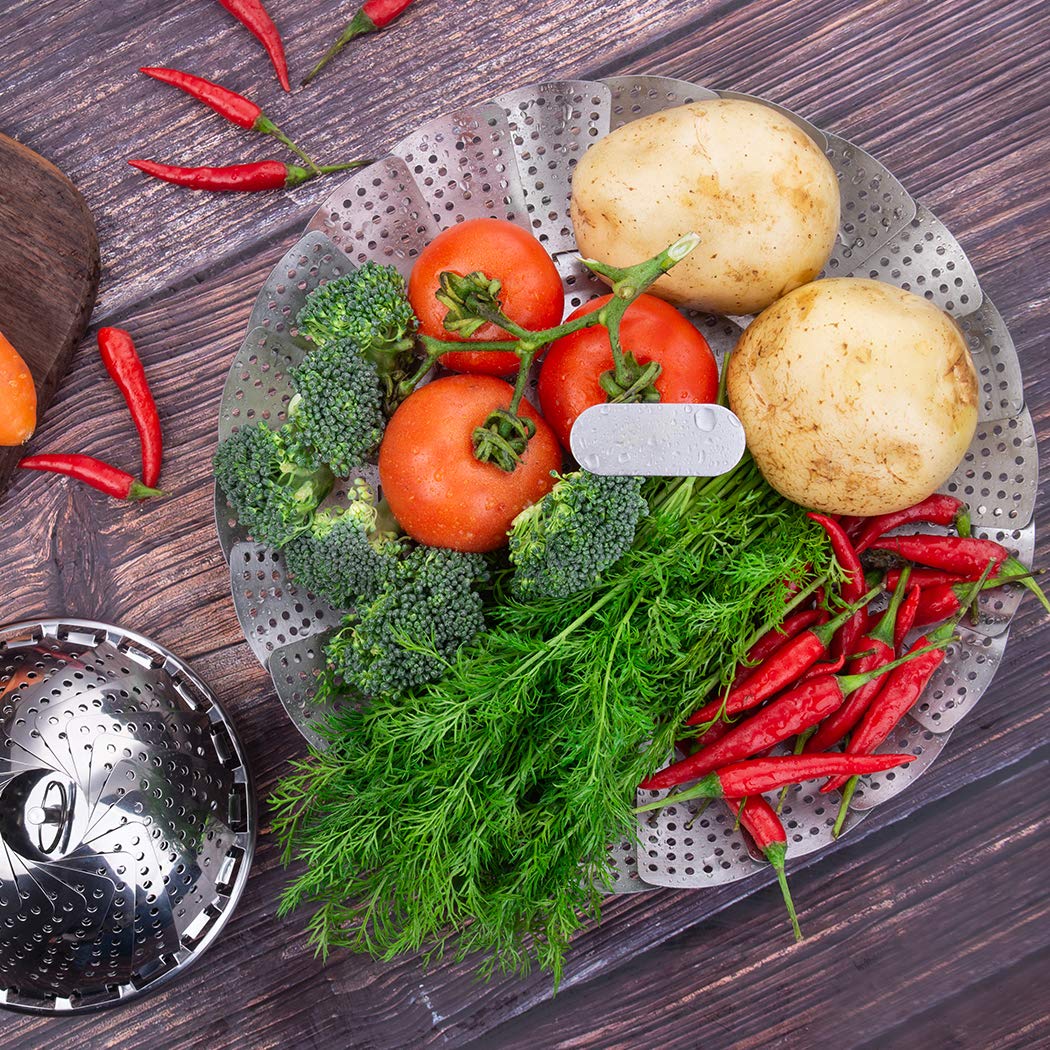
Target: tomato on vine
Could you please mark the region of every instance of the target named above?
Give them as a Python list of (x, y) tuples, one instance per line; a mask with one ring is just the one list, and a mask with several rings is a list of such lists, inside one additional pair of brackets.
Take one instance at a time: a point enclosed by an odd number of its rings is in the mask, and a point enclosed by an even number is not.
[(383, 494), (403, 530), (420, 543), (470, 552), (486, 552), (506, 545), (509, 526), (520, 511), (541, 499), (556, 483), (551, 473), (560, 469), (563, 459), (556, 437), (532, 405), (522, 399), (517, 412), (535, 428), (513, 470), (479, 460), (476, 450), (477, 433), (497, 410), (509, 407), (514, 391), (506, 381), (483, 375), (461, 375), (438, 379), (416, 390), (401, 404), (388, 423), (379, 454), (379, 474)]
[[(652, 384), (662, 403), (707, 403), (716, 401), (718, 389), (718, 368), (707, 341), (691, 323), (671, 305), (651, 295), (642, 294), (626, 310), (620, 326), (620, 341), (640, 367), (653, 362), (661, 367)], [(607, 329), (599, 325), (577, 331), (555, 341), (547, 352), (540, 371), (538, 391), (541, 412), (567, 450), (573, 422), (585, 409), (611, 400), (610, 393), (603, 385), (603, 376), (614, 371), (614, 360)], [(583, 305), (570, 315), (569, 321), (599, 310), (613, 298), (608, 294)]]
[[(446, 272), (463, 277), (479, 272), (498, 284), (498, 296), (505, 316), (525, 329), (542, 330), (559, 324), (564, 310), (564, 294), (557, 268), (539, 241), (519, 225), (503, 220), (483, 218), (464, 221), (442, 232), (420, 253), (409, 279), (408, 294), (422, 334), (446, 341), (473, 342), (511, 340), (507, 332), (493, 323), (484, 323), (477, 327), (452, 332), (443, 327), (449, 307), (437, 297), (442, 288), (441, 274)], [(474, 352), (466, 348), (461, 352), (448, 352), (441, 357), (440, 364), (453, 371), (505, 376), (517, 371), (519, 359), (515, 353), (490, 350)]]

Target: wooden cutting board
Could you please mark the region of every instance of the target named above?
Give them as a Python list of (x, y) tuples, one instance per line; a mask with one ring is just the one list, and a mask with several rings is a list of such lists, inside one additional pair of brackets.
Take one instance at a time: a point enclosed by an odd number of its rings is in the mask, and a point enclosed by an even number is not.
[[(0, 329), (24, 358), (34, 377), (38, 398), (38, 424), (69, 365), (73, 351), (86, 330), (96, 296), (100, 266), (97, 234), (87, 205), (72, 183), (54, 165), (0, 132)], [(4, 491), (21, 453), (21, 449), (0, 448), (0, 494)]]

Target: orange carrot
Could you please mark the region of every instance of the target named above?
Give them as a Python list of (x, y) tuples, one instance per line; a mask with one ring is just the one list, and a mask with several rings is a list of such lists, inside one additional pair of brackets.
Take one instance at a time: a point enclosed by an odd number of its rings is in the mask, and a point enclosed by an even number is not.
[(35, 430), (37, 401), (33, 378), (26, 363), (7, 339), (0, 332), (0, 446), (15, 446), (24, 444)]

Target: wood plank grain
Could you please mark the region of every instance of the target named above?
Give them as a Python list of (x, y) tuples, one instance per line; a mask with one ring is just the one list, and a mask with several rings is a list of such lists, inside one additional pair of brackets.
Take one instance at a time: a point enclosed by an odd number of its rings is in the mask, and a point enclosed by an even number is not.
[[(154, 382), (171, 451), (163, 479), (173, 498), (141, 509), (118, 506), (68, 483), (22, 478), (3, 506), (6, 542), (0, 546), (3, 619), (64, 611), (119, 620), (187, 656), (215, 687), (241, 727), (263, 795), (302, 746), (239, 634), (211, 521), (209, 469), (220, 387), (255, 292), (324, 188), (283, 196), (219, 200), (135, 182), (120, 170), (121, 158), (169, 130), (168, 155), (240, 158), (259, 146), (156, 85), (123, 82), (141, 61), (182, 65), (257, 94), (278, 119), (334, 156), (354, 147), (379, 149), (423, 119), (530, 79), (650, 70), (765, 94), (852, 138), (879, 156), (950, 223), (1010, 326), (1022, 356), (1042, 451), (1047, 452), (1050, 391), (1045, 334), (1050, 203), (1046, 193), (1050, 117), (1031, 87), (1048, 73), (1047, 27), (1034, 0), (914, 5), (905, 0), (684, 5), (550, 0), (525, 12), (498, 0), (473, 22), (448, 5), (418, 5), (396, 31), (367, 40), (317, 91), (280, 98), (261, 52), (221, 11), (214, 20), (203, 0), (164, 5), (77, 0), (17, 0), (0, 14), (8, 74), (0, 86), (0, 121), (16, 120), (26, 139), (72, 165), (100, 216), (107, 258), (102, 315), (133, 328)], [(285, 876), (266, 828), (238, 915), (199, 967), (172, 989), (113, 1014), (56, 1023), (6, 1016), (0, 1046), (17, 1050), (83, 1047), (338, 1047), (463, 1046), (494, 1031), (541, 1045), (550, 1010), (583, 995), (576, 1045), (596, 1045), (610, 1003), (590, 991), (627, 975), (626, 960), (645, 974), (609, 1045), (641, 1045), (630, 1033), (649, 1016), (667, 1018), (670, 1000), (655, 975), (669, 960), (699, 973), (709, 940), (739, 929), (744, 941), (773, 938), (775, 964), (746, 971), (756, 997), (738, 1007), (731, 976), (744, 971), (731, 956), (704, 1008), (717, 1046), (719, 1013), (732, 1030), (789, 1024), (786, 985), (807, 975), (781, 949), (782, 909), (765, 876), (702, 893), (657, 892), (609, 901), (603, 926), (580, 936), (553, 1008), (549, 978), (540, 974), (476, 984), (471, 964), (445, 959), (424, 972), (415, 956), (385, 964), (340, 953), (324, 965), (305, 948), (301, 916), (278, 921), (272, 913)], [(1028, 604), (1017, 619), (1001, 674), (931, 771), (834, 849), (795, 866), (796, 891), (832, 968), (875, 927), (849, 918), (858, 877), (888, 916), (946, 888), (956, 869), (938, 868), (924, 844), (941, 806), (963, 816), (964, 846), (987, 853), (989, 843), (1029, 840), (1010, 810), (997, 825), (971, 814), (966, 787), (982, 777), (981, 791), (1029, 757), (1047, 736), (1046, 621)], [(93, 355), (82, 350), (43, 427), (41, 439), (110, 453), (124, 466), (138, 461), (134, 436)], [(271, 7), (302, 55), (311, 55), (337, 2), (274, 1)], [(937, 938), (946, 956), (966, 948), (981, 974), (1005, 973), (1002, 944), (970, 944), (971, 928), (953, 929), (954, 908), (937, 906)], [(1028, 919), (1003, 894), (989, 892), (986, 918), (1028, 957)], [(875, 1032), (897, 1032), (881, 992), (864, 983), (858, 993)], [(1004, 878), (1029, 869), (1027, 855), (1015, 850), (996, 869)], [(941, 1003), (958, 971), (941, 970), (926, 986)], [(78, 32), (87, 16), (97, 25), (98, 53), (89, 53)], [(920, 883), (903, 886), (893, 878), (904, 864)], [(1036, 560), (1050, 564), (1050, 542), (1041, 534)], [(991, 1017), (978, 1019), (978, 1040), (992, 1035)], [(692, 1009), (677, 1020), (688, 1034)]]

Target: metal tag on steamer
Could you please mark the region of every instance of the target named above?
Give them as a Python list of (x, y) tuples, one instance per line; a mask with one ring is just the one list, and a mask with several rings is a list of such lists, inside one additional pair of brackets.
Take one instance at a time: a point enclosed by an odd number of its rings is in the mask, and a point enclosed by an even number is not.
[(570, 435), (571, 453), (585, 469), (600, 475), (687, 476), (713, 477), (726, 473), (738, 464), (745, 451), (745, 435), (740, 421), (729, 409), (713, 404), (638, 403), (597, 405), (587, 409), (577, 418)]

